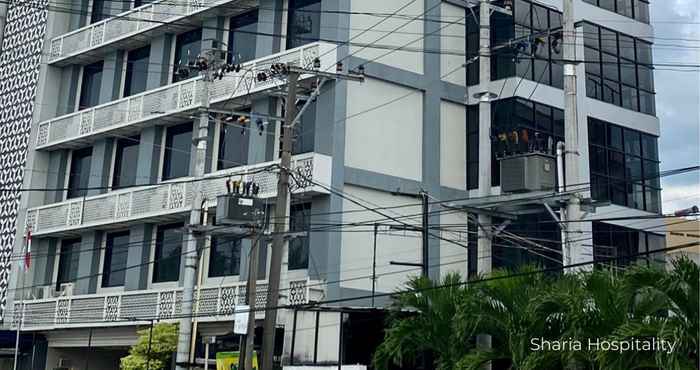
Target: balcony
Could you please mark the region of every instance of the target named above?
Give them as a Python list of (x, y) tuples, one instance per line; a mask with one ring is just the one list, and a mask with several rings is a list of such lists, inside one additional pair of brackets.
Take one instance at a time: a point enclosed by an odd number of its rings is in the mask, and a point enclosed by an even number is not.
[(168, 0), (158, 0), (153, 2), (79, 29), (51, 39), (49, 63), (54, 65), (61, 66), (72, 64), (87, 64), (102, 59), (106, 53), (121, 49), (127, 50), (146, 45), (149, 39), (167, 33), (180, 33), (200, 26), (205, 18), (216, 16), (233, 16), (255, 8), (258, 4), (258, 0), (187, 0), (175, 2)]
[[(112, 135), (129, 135), (137, 133), (143, 127), (163, 124), (165, 120), (170, 124), (192, 120), (192, 113), (203, 106), (207, 92), (211, 106), (229, 110), (236, 106), (237, 99), (241, 106), (250, 103), (249, 99), (251, 95), (262, 94), (276, 90), (285, 85), (286, 81), (281, 79), (255, 80), (253, 71), (267, 70), (274, 63), (287, 63), (300, 67), (311, 68), (317, 56), (321, 61), (321, 70), (333, 70), (337, 60), (336, 46), (332, 44), (316, 42), (252, 61), (243, 65), (239, 73), (232, 72), (222, 79), (211, 82), (205, 82), (201, 76), (93, 107), (39, 123), (36, 145), (36, 150), (47, 150), (61, 148), (73, 148), (88, 145), (98, 138)], [(302, 83), (310, 81), (312, 74), (299, 76)]]
[[(129, 188), (98, 195), (85, 197), (28, 209), (26, 220), (26, 227), (31, 229), (34, 236), (60, 236), (75, 235), (85, 228), (113, 229), (144, 222), (161, 223), (183, 218), (193, 205), (194, 194), (200, 191), (210, 207), (216, 206), (216, 197), (226, 193), (225, 180), (229, 178), (255, 182), (261, 186), (259, 197), (265, 199), (276, 197), (278, 173), (276, 167), (277, 161), (233, 168), (207, 174), (203, 181), (196, 181), (191, 177), (178, 179), (162, 184)], [(295, 177), (298, 182), (292, 180), (292, 193), (310, 195), (328, 193), (327, 189), (313, 184), (310, 180), (324, 184), (330, 184), (331, 176), (331, 157), (314, 153), (308, 153), (292, 157), (292, 171), (301, 174)]]
[[(148, 323), (150, 319), (175, 323), (180, 317), (183, 297), (182, 288), (162, 290), (146, 290), (104, 294), (94, 294), (58, 297), (54, 298), (19, 301), (14, 303), (12, 329), (16, 328), (18, 323), (22, 320), (21, 330), (46, 330), (68, 328), (90, 327), (123, 326)], [(203, 286), (195, 303), (199, 322), (233, 321), (234, 308), (246, 302), (246, 281), (218, 286)], [(280, 305), (297, 305), (321, 301), (324, 297), (325, 290), (321, 281), (303, 280), (290, 281), (286, 288), (280, 291)], [(255, 308), (265, 308), (268, 294), (266, 281), (257, 281)], [(256, 312), (256, 318), (262, 319), (265, 315), (263, 310)]]

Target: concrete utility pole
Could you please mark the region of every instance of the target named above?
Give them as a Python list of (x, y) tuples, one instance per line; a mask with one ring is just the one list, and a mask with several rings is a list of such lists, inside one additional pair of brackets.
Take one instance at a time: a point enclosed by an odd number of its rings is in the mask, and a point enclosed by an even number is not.
[[(186, 247), (184, 252), (185, 260), (185, 265), (183, 283), (182, 316), (179, 321), (179, 331), (176, 361), (176, 370), (185, 370), (190, 368), (190, 347), (192, 335), (192, 319), (194, 295), (194, 288), (196, 280), (196, 273), (198, 262), (197, 237), (196, 227), (201, 224), (201, 218), (203, 199), (200, 189), (202, 181), (192, 182), (194, 197), (188, 226), (186, 232)], [(203, 178), (205, 167), (210, 106), (209, 97), (209, 85), (212, 80), (213, 65), (217, 56), (216, 50), (208, 52), (210, 58), (204, 57), (208, 66), (199, 72), (204, 76), (203, 93), (204, 101), (200, 110), (196, 137), (192, 138), (196, 146), (194, 172), (192, 176), (196, 179)]]
[[(491, 103), (490, 80), (491, 76), (490, 59), (491, 51), (490, 28), (490, 15), (491, 9), (490, 0), (480, 0), (479, 19), (480, 37), (479, 64), (479, 129), (478, 133), (479, 139), (479, 163), (478, 167), (479, 179), (479, 197), (485, 197), (491, 194), (492, 183), (491, 178), (492, 161), (491, 138)], [(489, 231), (492, 220), (490, 216), (480, 213), (478, 217), (477, 270), (480, 275), (489, 275), (492, 270), (492, 237)], [(477, 346), (486, 349), (491, 348), (491, 337), (487, 335), (477, 335)], [(490, 363), (482, 368), (491, 369)]]
[[(564, 68), (565, 121), (565, 150), (564, 154), (566, 175), (564, 184), (580, 184), (579, 167), (580, 156), (579, 147), (579, 133), (577, 103), (576, 54), (576, 36), (573, 0), (563, 0), (563, 56), (565, 61)], [(563, 246), (564, 265), (583, 261), (583, 253), (582, 242), (575, 240), (580, 240), (581, 222), (570, 222), (566, 224), (568, 233), (566, 242)], [(561, 215), (563, 220), (581, 220), (580, 197), (573, 195), (568, 202), (565, 215)], [(573, 190), (565, 186), (564, 190)]]
[(259, 237), (254, 237), (254, 241), (251, 247), (249, 261), (248, 276), (247, 291), (249, 311), (248, 312), (248, 321), (245, 348), (245, 365), (244, 370), (253, 370), (253, 355), (254, 347), (255, 325), (255, 302), (256, 298), (259, 252), (260, 246)]
[[(480, 0), (479, 21), (480, 32), (479, 69), (479, 90), (478, 94), (479, 102), (479, 166), (478, 170), (479, 178), (479, 197), (485, 197), (490, 195), (492, 186), (491, 161), (492, 157), (491, 148), (491, 107), (490, 76), (491, 72), (490, 63), (491, 48), (490, 31), (490, 0)], [(492, 270), (492, 243), (491, 236), (487, 229), (491, 224), (491, 217), (483, 214), (478, 214), (478, 238), (477, 269), (479, 274), (490, 274)]]
[(282, 143), (281, 151), (280, 170), (277, 188), (277, 200), (275, 206), (275, 222), (270, 264), (269, 291), (267, 304), (268, 308), (265, 313), (263, 341), (263, 354), (262, 369), (271, 370), (273, 364), (274, 340), (277, 316), (277, 306), (279, 299), (279, 293), (281, 269), (283, 255), (284, 235), (288, 230), (289, 220), (288, 221), (290, 199), (289, 194), (289, 172), (291, 165), (293, 126), (296, 116), (296, 106), (299, 72), (295, 70), (290, 70), (287, 76), (287, 86), (288, 90), (285, 107), (285, 120), (281, 126)]

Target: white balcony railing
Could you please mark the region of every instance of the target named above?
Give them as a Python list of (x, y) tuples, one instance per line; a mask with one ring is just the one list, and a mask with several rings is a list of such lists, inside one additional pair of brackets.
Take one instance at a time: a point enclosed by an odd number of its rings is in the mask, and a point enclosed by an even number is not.
[[(191, 209), (195, 192), (200, 191), (211, 207), (216, 205), (216, 196), (226, 194), (225, 179), (230, 178), (256, 182), (261, 188), (258, 197), (266, 199), (275, 197), (278, 172), (274, 165), (280, 161), (273, 161), (214, 172), (206, 175), (203, 181), (192, 181), (194, 178), (181, 178), (169, 183), (123, 189), (104, 194), (79, 198), (29, 209), (26, 218), (26, 228), (31, 229), (34, 236), (44, 236), (55, 233), (62, 233), (84, 228), (103, 226), (115, 223), (125, 223), (142, 222), (148, 218), (158, 223), (158, 218), (186, 212)], [(292, 170), (300, 175), (293, 178), (292, 191), (296, 193), (315, 193), (328, 194), (327, 189), (313, 184), (311, 180), (329, 185), (331, 174), (331, 157), (314, 153), (308, 153), (292, 157)]]
[(154, 37), (164, 33), (176, 31), (182, 32), (183, 28), (195, 28), (197, 21), (189, 22), (187, 18), (196, 15), (205, 18), (208, 14), (220, 16), (235, 15), (257, 7), (258, 0), (186, 0), (174, 2), (170, 0), (157, 0), (149, 4), (144, 5), (51, 39), (49, 63), (68, 63), (71, 57), (76, 57), (89, 52), (88, 58), (99, 54), (98, 49), (112, 49), (134, 47), (145, 44), (143, 35)]
[[(89, 140), (100, 135), (107, 135), (114, 130), (123, 129), (133, 125), (145, 126), (165, 117), (193, 110), (203, 106), (206, 98), (204, 84), (209, 83), (208, 89), (209, 101), (213, 105), (280, 87), (286, 81), (277, 79), (257, 82), (253, 72), (268, 69), (272, 63), (286, 63), (310, 69), (318, 56), (321, 61), (321, 70), (331, 70), (337, 61), (336, 45), (317, 42), (252, 61), (243, 65), (240, 73), (230, 72), (225, 78), (211, 82), (205, 82), (201, 76), (100, 105), (39, 123), (36, 145), (36, 149), (48, 149), (57, 145), (69, 145), (78, 140)], [(309, 79), (312, 75), (301, 75), (300, 79)]]
[[(152, 320), (163, 321), (175, 321), (181, 316), (182, 288), (162, 290), (153, 289), (105, 294), (92, 294), (20, 301), (14, 302), (12, 328), (16, 328), (18, 323), (22, 319), (22, 330), (43, 330), (60, 328), (134, 325), (139, 322)], [(233, 321), (234, 308), (246, 303), (246, 281), (218, 286), (203, 286), (199, 294), (199, 301), (197, 314), (199, 321)], [(280, 293), (279, 305), (296, 305), (320, 301), (324, 298), (325, 289), (322, 282), (307, 279), (291, 281)], [(268, 293), (267, 281), (258, 281), (256, 290), (255, 307), (262, 308), (266, 305)], [(264, 310), (257, 314), (262, 318)]]

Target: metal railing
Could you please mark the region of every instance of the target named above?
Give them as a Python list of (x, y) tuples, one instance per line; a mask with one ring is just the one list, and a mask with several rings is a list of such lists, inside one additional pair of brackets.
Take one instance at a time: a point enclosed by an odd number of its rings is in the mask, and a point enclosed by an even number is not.
[[(134, 325), (142, 321), (176, 321), (181, 314), (182, 296), (182, 287), (172, 289), (155, 289), (99, 294), (90, 294), (18, 301), (14, 301), (11, 327), (15, 330), (22, 319), (22, 330), (43, 330), (63, 328)], [(235, 307), (246, 304), (246, 281), (212, 286), (203, 286), (199, 294), (198, 321), (229, 321), (233, 319)], [(307, 279), (290, 281), (285, 291), (280, 294), (280, 305), (298, 305), (323, 300), (325, 291), (322, 282)], [(258, 281), (256, 291), (255, 308), (264, 308), (268, 297), (267, 281)], [(265, 311), (261, 311), (255, 315), (263, 316)]]
[[(194, 78), (169, 85), (58, 117), (39, 123), (36, 144), (36, 149), (46, 149), (59, 144), (68, 144), (79, 139), (87, 139), (99, 135), (107, 135), (112, 131), (138, 124), (144, 127), (149, 120), (154, 123), (163, 117), (194, 110), (203, 106), (206, 98), (203, 78), (199, 76)], [(223, 79), (211, 82), (209, 86), (209, 100), (212, 105), (283, 86), (286, 81), (278, 79), (269, 79), (265, 81), (256, 81), (255, 71), (264, 70), (274, 63), (287, 63), (301, 67), (312, 68), (314, 59), (319, 58), (321, 62), (321, 70), (330, 69), (336, 64), (336, 45), (320, 42), (316, 42), (245, 63), (239, 72), (228, 73)], [(302, 79), (310, 78), (312, 75), (302, 75)]]
[[(232, 168), (207, 174), (203, 180), (197, 181), (190, 177), (177, 179), (163, 184), (127, 188), (93, 196), (88, 196), (28, 209), (25, 227), (31, 230), (33, 235), (39, 236), (116, 223), (136, 222), (175, 214), (188, 212), (191, 208), (195, 192), (200, 191), (211, 206), (216, 206), (216, 196), (226, 194), (225, 179), (230, 178), (256, 182), (260, 187), (259, 197), (264, 199), (275, 198), (277, 189), (277, 161)], [(314, 152), (293, 156), (292, 171), (298, 174), (292, 184), (292, 191), (298, 193), (317, 193), (328, 194), (327, 189), (314, 185), (311, 181), (329, 184), (331, 175), (331, 158)]]
[(151, 3), (144, 5), (51, 39), (49, 63), (54, 63), (58, 61), (116, 43), (122, 43), (141, 34), (148, 33), (152, 37), (158, 34), (167, 32), (168, 28), (174, 26), (184, 26), (185, 18), (205, 12), (212, 12), (217, 7), (226, 5), (227, 14), (233, 14), (242, 13), (250, 9), (254, 9), (258, 2), (251, 0), (234, 1), (228, 0), (184, 0), (180, 1), (164, 0), (157, 0)]

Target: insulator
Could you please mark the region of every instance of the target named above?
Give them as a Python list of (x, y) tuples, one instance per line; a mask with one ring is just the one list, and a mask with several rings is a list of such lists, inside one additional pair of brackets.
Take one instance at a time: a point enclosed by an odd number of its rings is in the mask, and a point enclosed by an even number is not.
[(336, 67), (336, 71), (338, 72), (342, 72), (343, 70), (343, 63), (341, 62), (337, 62)]
[(316, 57), (313, 61), (313, 67), (316, 69), (320, 69), (321, 67), (321, 62), (320, 58)]

